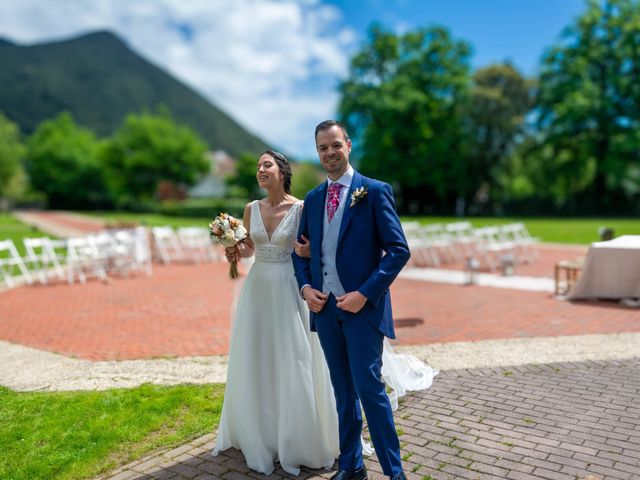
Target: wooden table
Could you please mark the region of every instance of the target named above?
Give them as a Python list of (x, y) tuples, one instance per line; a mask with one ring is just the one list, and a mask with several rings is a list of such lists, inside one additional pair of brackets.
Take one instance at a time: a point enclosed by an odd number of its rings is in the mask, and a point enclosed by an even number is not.
[(555, 281), (555, 295), (565, 295), (577, 281), (580, 274), (583, 268), (584, 262), (584, 257), (566, 260), (562, 260), (556, 263), (554, 275)]

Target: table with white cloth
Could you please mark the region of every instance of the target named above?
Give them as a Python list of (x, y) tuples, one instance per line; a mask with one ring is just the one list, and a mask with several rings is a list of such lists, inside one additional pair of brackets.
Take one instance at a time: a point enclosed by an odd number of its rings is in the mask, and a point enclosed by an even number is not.
[(635, 298), (640, 297), (640, 235), (626, 235), (607, 241), (592, 243), (585, 258), (583, 270), (577, 281), (568, 293), (568, 300), (598, 298), (611, 299)]

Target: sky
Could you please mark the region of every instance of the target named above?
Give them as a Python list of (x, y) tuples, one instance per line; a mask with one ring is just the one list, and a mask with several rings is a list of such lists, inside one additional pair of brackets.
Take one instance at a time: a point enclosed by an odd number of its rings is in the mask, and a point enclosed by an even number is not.
[(375, 21), (398, 34), (420, 27), (443, 25), (450, 30), (454, 38), (468, 41), (474, 49), (472, 64), (474, 68), (509, 59), (524, 75), (535, 75), (543, 50), (556, 42), (561, 31), (585, 9), (585, 0), (55, 0), (0, 0), (0, 36), (20, 44), (31, 44), (68, 38), (91, 31), (108, 29), (119, 35), (136, 51), (196, 90), (250, 131), (280, 150), (298, 159), (316, 158), (313, 135), (315, 124), (335, 116), (339, 98), (336, 86), (348, 73), (350, 59), (366, 41), (368, 27)]

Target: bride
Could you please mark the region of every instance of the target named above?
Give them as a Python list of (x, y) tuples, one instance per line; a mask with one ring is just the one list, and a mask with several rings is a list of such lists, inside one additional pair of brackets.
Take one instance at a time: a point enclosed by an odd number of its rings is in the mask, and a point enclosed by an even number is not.
[[(301, 466), (330, 469), (339, 453), (337, 412), (328, 370), (317, 334), (310, 331), (308, 309), (298, 290), (291, 259), (303, 203), (290, 194), (292, 172), (288, 161), (282, 154), (267, 149), (259, 158), (257, 164), (257, 180), (260, 187), (267, 191), (267, 198), (248, 203), (244, 211), (243, 222), (251, 237), (236, 248), (227, 249), (227, 259), (231, 261), (255, 255), (255, 261), (242, 286), (233, 320), (226, 388), (220, 422), (213, 454), (234, 447), (242, 450), (249, 468), (268, 475), (274, 470), (274, 461), (278, 461), (287, 473), (298, 476)], [(412, 356), (395, 354), (385, 338), (382, 374), (391, 391), (392, 406), (397, 409), (397, 398), (409, 390), (428, 389), (437, 372)], [(297, 244), (297, 254), (309, 255), (308, 245)]]

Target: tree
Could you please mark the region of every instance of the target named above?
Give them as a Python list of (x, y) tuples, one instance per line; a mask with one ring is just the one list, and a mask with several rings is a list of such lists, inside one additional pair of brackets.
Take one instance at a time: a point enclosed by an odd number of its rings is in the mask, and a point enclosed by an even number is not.
[(524, 133), (525, 117), (532, 107), (533, 101), (532, 84), (521, 75), (516, 68), (509, 63), (492, 65), (477, 70), (473, 76), (473, 84), (468, 112), (471, 141), (469, 163), (469, 173), (476, 186), (487, 192), (494, 198), (503, 196), (503, 185), (505, 177), (509, 178), (509, 161), (512, 157), (518, 142)]
[(340, 116), (353, 138), (356, 156), (361, 158), (360, 169), (365, 173), (390, 182), (395, 187), (399, 209), (406, 211), (452, 211), (457, 197), (470, 195), (476, 189), (469, 176), (467, 161), (468, 139), (465, 129), (465, 108), (469, 90), (469, 60), (471, 49), (467, 43), (453, 40), (446, 29), (438, 27), (411, 31), (399, 36), (374, 25), (370, 30), (368, 43), (352, 58), (349, 76), (341, 85)]
[(225, 183), (232, 188), (232, 196), (242, 198), (253, 199), (261, 197), (261, 191), (257, 183), (256, 172), (257, 174), (257, 159), (255, 155), (250, 153), (243, 153), (236, 162), (235, 167), (235, 173), (228, 175), (225, 179)]
[(19, 194), (15, 187), (24, 178), (23, 163), (26, 152), (25, 146), (21, 143), (18, 127), (12, 122), (0, 113), (0, 199), (5, 198)]
[(584, 211), (605, 213), (616, 211), (638, 202), (640, 191), (640, 55), (640, 2), (636, 0), (588, 0), (586, 12), (564, 31), (562, 41), (546, 52), (542, 64), (537, 102), (537, 134), (528, 155), (538, 164), (534, 168), (538, 173), (537, 186), (542, 193), (553, 197), (558, 204), (569, 203)]
[(98, 158), (99, 143), (91, 131), (78, 126), (71, 115), (65, 112), (50, 120), (42, 122), (27, 142), (28, 150), (27, 170), (33, 187), (46, 195), (50, 207), (61, 208), (80, 208), (103, 207), (110, 204)]
[(304, 199), (307, 193), (322, 182), (326, 175), (325, 173), (318, 164), (307, 162), (298, 163), (292, 164), (292, 168), (293, 172), (291, 189), (292, 191), (292, 195), (300, 199)]
[(107, 143), (102, 151), (101, 156), (105, 170), (107, 183), (117, 205), (123, 207), (129, 207), (153, 200), (160, 182), (169, 182), (179, 186), (190, 186), (196, 182), (199, 175), (209, 170), (209, 164), (205, 157), (206, 145), (189, 127), (177, 125), (166, 110), (157, 113), (129, 114), (122, 126)]

